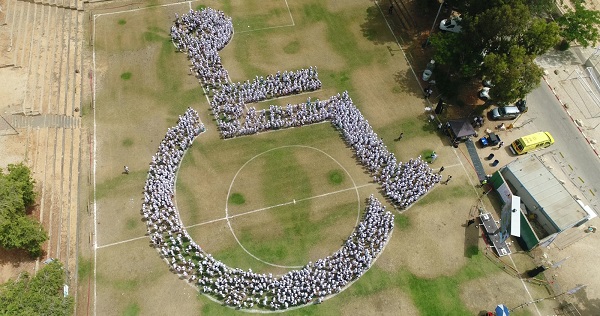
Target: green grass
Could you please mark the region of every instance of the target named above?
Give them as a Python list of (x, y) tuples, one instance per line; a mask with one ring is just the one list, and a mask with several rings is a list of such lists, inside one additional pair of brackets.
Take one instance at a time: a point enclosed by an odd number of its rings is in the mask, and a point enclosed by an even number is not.
[(410, 222), (410, 218), (407, 216), (403, 214), (397, 214), (396, 213), (394, 223), (395, 221), (395, 229), (399, 229), (401, 230), (409, 228), (411, 224)]
[(92, 262), (90, 259), (86, 258), (80, 256), (79, 259), (77, 269), (78, 275), (77, 275), (79, 280), (82, 281), (87, 280), (88, 276), (89, 277), (93, 267)]
[(128, 218), (125, 224), (127, 230), (131, 230), (137, 227), (140, 222), (138, 218)]
[[(241, 243), (252, 253), (258, 257), (268, 262), (287, 265), (304, 265), (311, 249), (321, 242), (327, 236), (324, 236), (327, 228), (336, 226), (340, 220), (354, 217), (356, 214), (356, 206), (355, 202), (342, 203), (331, 208), (322, 210), (324, 217), (318, 220), (311, 219), (308, 211), (311, 204), (307, 201), (303, 201), (287, 207), (280, 207), (274, 212), (277, 218), (277, 223), (272, 223), (269, 225), (280, 225), (283, 229), (283, 234), (277, 237), (258, 241), (253, 238), (252, 231), (248, 230), (243, 230), (239, 232), (238, 237)], [(339, 245), (326, 245), (326, 247), (330, 247), (332, 252), (341, 247), (341, 239)]]
[(122, 280), (115, 280), (113, 283), (114, 287), (119, 290), (127, 292), (137, 290), (140, 286), (140, 279), (124, 279), (126, 280), (120, 279)]
[(239, 193), (232, 193), (229, 198), (229, 202), (236, 205), (241, 205), (245, 203), (245, 199), (243, 195)]
[(139, 315), (141, 310), (140, 306), (136, 303), (130, 303), (126, 308), (123, 313), (124, 316), (135, 316)]
[(124, 25), (128, 22), (124, 19), (119, 19), (117, 23), (120, 25)]
[(134, 143), (133, 139), (129, 138), (124, 138), (126, 139), (123, 139), (121, 143), (123, 147), (131, 147)]
[[(441, 187), (438, 183), (435, 187), (417, 202), (416, 201), (417, 205), (421, 206), (425, 206), (432, 203), (436, 203), (458, 199), (468, 197), (473, 195), (473, 189), (470, 185), (453, 186), (451, 190), (445, 189), (445, 186)], [(445, 175), (443, 182), (447, 177)], [(453, 184), (451, 181), (449, 185)]]
[[(430, 279), (419, 278), (399, 267), (398, 271), (385, 271), (376, 265), (347, 290), (321, 305), (308, 306), (288, 313), (294, 315), (341, 315), (340, 307), (353, 299), (368, 298), (387, 289), (400, 289), (409, 295), (422, 315), (471, 315), (460, 299), (459, 292), (462, 283), (498, 272), (475, 248), (465, 251), (471, 256), (466, 266), (454, 275)], [(306, 212), (314, 202), (299, 203), (275, 215), (275, 223), (283, 228), (283, 236), (256, 243), (251, 230), (239, 232), (240, 241), (253, 253), (263, 259), (280, 263), (304, 264), (311, 247), (320, 242), (327, 227), (333, 227), (344, 217), (356, 215), (355, 203), (346, 203), (324, 211), (328, 215), (317, 221), (312, 221)], [(363, 49), (351, 31), (352, 26), (362, 22), (364, 12), (343, 11), (338, 14), (329, 13), (325, 5), (317, 2), (303, 6), (294, 12), (298, 28), (315, 23), (326, 24), (327, 38), (336, 53), (342, 56), (345, 65), (340, 69), (319, 69), (323, 87), (348, 90), (357, 104), (352, 78), (358, 68), (381, 62), (388, 51), (374, 52)], [(220, 160), (220, 156), (233, 153), (240, 157), (250, 157), (254, 154), (286, 144), (314, 144), (320, 148), (326, 148), (328, 141), (342, 141), (335, 130), (327, 123), (290, 131), (278, 131), (283, 137), (252, 136), (226, 141), (201, 138), (187, 155), (181, 169), (192, 171), (196, 164), (209, 164), (211, 171), (220, 176), (244, 159), (226, 157)], [(158, 55), (149, 71), (154, 71), (161, 83), (156, 87), (141, 87), (136, 93), (153, 98), (163, 105), (169, 121), (174, 122), (187, 106), (193, 106), (206, 114), (207, 106), (199, 87), (187, 88), (182, 75), (186, 71), (187, 60), (183, 54), (176, 54), (168, 38), (167, 29), (148, 28), (136, 38), (159, 48)], [(261, 171), (263, 189), (262, 194), (266, 205), (276, 204), (285, 196), (307, 197), (314, 194), (308, 176), (291, 151), (281, 150), (264, 159), (269, 167)], [(234, 55), (243, 73), (252, 78), (256, 75), (263, 75), (266, 67), (248, 62), (249, 52), (244, 41), (253, 43), (252, 49), (263, 50), (273, 54), (282, 53), (277, 49), (271, 49), (264, 31), (245, 34), (236, 34)], [(146, 171), (126, 176), (116, 175), (98, 184), (98, 199), (105, 198), (120, 192), (139, 192), (138, 188), (130, 183), (143, 184)], [(237, 245), (212, 254), (230, 266), (269, 272), (270, 267), (255, 261)], [(395, 122), (376, 131), (380, 134), (382, 129), (396, 136), (401, 131), (408, 137), (431, 136), (431, 132), (424, 129), (424, 122), (418, 118), (400, 118)], [(435, 189), (418, 202), (420, 207), (431, 203), (464, 197), (472, 193), (471, 187), (453, 186), (453, 190)], [(191, 182), (177, 183), (178, 199), (183, 199), (191, 218), (200, 211), (198, 204), (203, 197), (195, 195)], [(206, 315), (239, 313), (202, 298), (203, 305), (200, 312)], [(114, 288), (125, 291), (139, 291), (149, 280), (138, 281), (127, 279), (110, 283)], [(268, 24), (266, 15), (239, 20), (254, 27)], [(297, 54), (301, 49), (299, 41), (291, 41), (281, 48), (285, 54)], [(396, 229), (408, 229), (412, 224), (407, 216), (400, 214), (395, 219)], [(89, 275), (92, 263), (80, 260), (79, 277)], [(137, 303), (130, 303), (124, 313), (128, 315), (137, 315), (142, 310)], [(340, 177), (327, 174), (330, 185), (344, 182), (344, 174), (338, 170)], [(127, 138), (121, 142), (122, 147), (140, 146)], [(226, 1), (222, 6), (227, 13), (230, 2)], [(211, 121), (204, 121), (208, 128), (215, 128)], [(155, 269), (163, 272), (167, 268), (163, 265)], [(371, 30), (368, 36), (380, 36)], [(284, 64), (277, 69), (288, 70)], [(234, 193), (229, 202), (236, 198)]]
[(122, 78), (120, 79), (126, 80), (130, 80), (132, 76), (132, 73), (130, 72), (126, 72), (122, 73), (120, 77)]
[(332, 170), (328, 172), (327, 176), (330, 184), (336, 185), (340, 185), (344, 180), (344, 175), (343, 171), (339, 170), (335, 169), (337, 170)]
[(300, 50), (300, 45), (299, 41), (296, 40), (289, 43), (285, 46), (283, 48), (283, 52), (287, 54), (295, 54), (299, 52)]
[(196, 11), (200, 11), (206, 8), (206, 6), (201, 4), (200, 4), (196, 6), (195, 9)]

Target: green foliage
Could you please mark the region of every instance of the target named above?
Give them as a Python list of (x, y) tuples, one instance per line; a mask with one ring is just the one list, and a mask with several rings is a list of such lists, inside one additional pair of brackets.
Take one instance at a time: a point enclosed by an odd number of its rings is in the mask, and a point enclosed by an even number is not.
[(122, 78), (120, 79), (127, 80), (131, 79), (132, 75), (132, 73), (130, 72), (124, 72), (126, 73), (122, 73), (120, 77)]
[(523, 97), (538, 85), (543, 74), (542, 69), (534, 63), (532, 55), (527, 55), (523, 47), (514, 46), (507, 54), (501, 54), (491, 53), (486, 56), (484, 67), (486, 76), (496, 85), (491, 91), (492, 98), (498, 102), (504, 102), (508, 103)]
[(23, 201), (25, 208), (34, 205), (36, 195), (34, 191), (34, 187), (35, 181), (31, 177), (31, 173), (29, 168), (20, 162), (19, 164), (10, 164), (7, 169), (9, 173), (6, 177), (10, 181), (12, 186), (12, 190), (18, 191), (22, 196)]
[[(500, 0), (482, 1), (466, 0), (451, 2), (463, 10), (461, 25), (464, 30), (460, 33), (439, 33), (432, 36), (431, 41), (435, 49), (434, 58), (448, 73), (443, 76), (455, 75), (469, 82), (480, 76), (490, 77), (489, 70), (495, 71), (494, 76), (504, 74), (499, 85), (498, 80), (492, 80), (496, 86), (491, 92), (497, 101), (510, 102), (530, 92), (537, 85), (543, 73), (533, 62), (536, 56), (544, 53), (557, 44), (560, 39), (560, 29), (558, 23), (546, 21), (543, 13), (551, 11), (548, 0), (519, 0), (507, 2)], [(449, 96), (457, 87), (453, 81), (451, 85), (439, 85), (442, 92)], [(500, 61), (499, 65), (487, 64)], [(435, 80), (442, 80), (441, 75)], [(517, 56), (510, 55), (518, 52)]]
[(589, 10), (584, 7), (581, 2), (575, 2), (575, 11), (570, 11), (566, 13), (559, 18), (557, 20), (560, 26), (560, 34), (566, 41), (571, 42), (575, 41), (585, 47), (593, 46), (597, 43), (600, 35), (598, 28), (600, 25), (600, 11)]
[(30, 219), (26, 216), (14, 216), (6, 220), (2, 220), (0, 223), (0, 246), (7, 249), (14, 249), (14, 248), (27, 250), (32, 257), (39, 257), (42, 253), (41, 244), (49, 238), (40, 223)]
[(24, 273), (16, 280), (9, 280), (7, 283), (0, 285), (0, 315), (71, 315), (73, 312), (73, 296), (63, 297), (63, 285), (65, 282), (65, 274), (61, 263), (54, 261), (43, 267), (36, 275), (32, 277), (28, 274)]
[(119, 19), (118, 22), (119, 25), (124, 25), (128, 22), (124, 19)]
[(5, 175), (0, 169), (0, 247), (7, 249), (23, 249), (29, 252), (30, 256), (37, 257), (42, 254), (41, 244), (49, 238), (40, 223), (29, 218), (26, 213), (26, 208), (33, 205), (35, 201), (34, 183), (29, 168), (21, 164), (10, 164), (7, 169), (9, 173)]

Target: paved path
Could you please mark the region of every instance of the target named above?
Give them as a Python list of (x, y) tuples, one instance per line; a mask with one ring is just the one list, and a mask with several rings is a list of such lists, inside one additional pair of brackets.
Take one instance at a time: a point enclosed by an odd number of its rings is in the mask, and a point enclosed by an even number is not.
[(78, 117), (50, 114), (44, 114), (40, 115), (32, 116), (17, 115), (13, 115), (9, 117), (5, 117), (14, 128), (38, 127), (43, 128), (76, 128), (81, 126), (81, 119)]
[(480, 182), (484, 180), (486, 176), (486, 172), (485, 172), (475, 144), (471, 139), (468, 139), (465, 143), (470, 157)]

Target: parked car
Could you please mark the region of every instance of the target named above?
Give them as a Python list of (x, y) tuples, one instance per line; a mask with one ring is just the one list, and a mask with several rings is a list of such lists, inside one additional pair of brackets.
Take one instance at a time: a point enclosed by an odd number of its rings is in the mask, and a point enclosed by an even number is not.
[(433, 60), (430, 60), (425, 69), (422, 75), (422, 80), (427, 82), (428, 81), (429, 81), (432, 75), (433, 70), (435, 67), (435, 60), (431, 59)]
[(462, 31), (462, 27), (458, 23), (462, 20), (459, 18), (452, 18), (450, 19), (445, 19), (440, 22), (439, 28), (443, 31), (447, 31), (456, 33), (460, 33)]
[(528, 110), (528, 108), (526, 104), (526, 100), (522, 99), (519, 99), (515, 104), (515, 105), (519, 110), (522, 113), (526, 113)]
[(484, 87), (480, 90), (479, 94), (479, 98), (486, 101), (490, 99), (490, 87)]
[(518, 107), (514, 106), (505, 106), (503, 107), (497, 107), (490, 111), (490, 118), (493, 120), (512, 120), (518, 117), (521, 113), (521, 112)]

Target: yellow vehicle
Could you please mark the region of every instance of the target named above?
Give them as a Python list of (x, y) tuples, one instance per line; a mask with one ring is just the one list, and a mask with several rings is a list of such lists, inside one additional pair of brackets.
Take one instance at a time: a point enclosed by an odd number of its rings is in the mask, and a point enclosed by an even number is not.
[(511, 144), (510, 148), (513, 154), (520, 155), (533, 151), (548, 147), (554, 143), (554, 140), (550, 133), (546, 132), (538, 132), (520, 138), (516, 140)]

